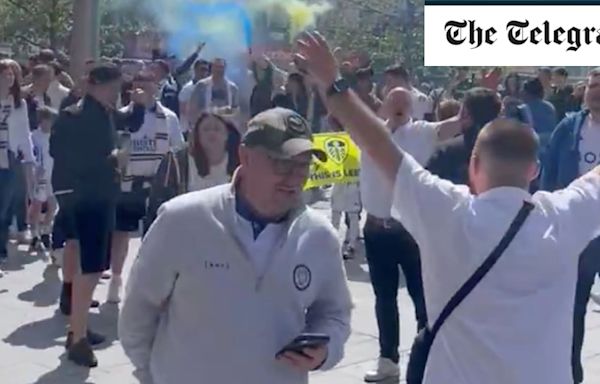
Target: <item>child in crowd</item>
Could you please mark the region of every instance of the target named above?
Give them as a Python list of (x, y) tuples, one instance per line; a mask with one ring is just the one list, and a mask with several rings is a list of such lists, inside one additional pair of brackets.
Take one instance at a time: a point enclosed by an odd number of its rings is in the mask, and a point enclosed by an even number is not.
[(32, 235), (32, 240), (30, 246), (30, 251), (44, 252), (50, 249), (51, 244), (50, 237), (50, 233), (57, 208), (57, 203), (52, 191), (51, 178), (53, 164), (53, 160), (49, 154), (49, 141), (51, 132), (51, 128), (58, 114), (56, 110), (48, 107), (42, 107), (37, 110), (38, 128), (32, 132), (32, 140), (36, 159), (35, 174), (35, 189), (29, 209), (29, 219)]
[(353, 258), (360, 235), (360, 215), (362, 208), (359, 183), (343, 183), (333, 185), (331, 197), (332, 217), (332, 224), (338, 230), (341, 222), (342, 214), (345, 214), (345, 221), (347, 228), (343, 249), (343, 257), (345, 261)]
[[(342, 215), (345, 214), (345, 223), (347, 227), (344, 244), (342, 250), (344, 260), (348, 260), (353, 258), (360, 235), (360, 214), (362, 210), (362, 203), (360, 193), (360, 186), (358, 182), (352, 183), (342, 183), (334, 184), (331, 193), (332, 225), (339, 231)], [(344, 132), (343, 128), (339, 122), (331, 116), (328, 116), (328, 124), (332, 132)]]

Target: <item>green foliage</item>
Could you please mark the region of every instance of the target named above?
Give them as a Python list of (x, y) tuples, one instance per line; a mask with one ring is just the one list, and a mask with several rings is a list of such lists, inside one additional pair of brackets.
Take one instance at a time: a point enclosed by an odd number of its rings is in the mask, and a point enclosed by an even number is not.
[(326, 34), (333, 43), (347, 51), (366, 52), (371, 56), (375, 69), (379, 70), (388, 65), (401, 62), (412, 68), (423, 66), (423, 0), (339, 0), (335, 5), (335, 9), (324, 17), (319, 26)]
[(144, 12), (145, 8), (141, 6), (135, 1), (131, 1), (125, 5), (117, 5), (123, 3), (123, 1), (111, 0), (104, 0), (101, 7), (100, 26), (100, 41), (101, 55), (108, 57), (117, 57), (122, 55), (124, 51), (124, 38), (131, 34), (142, 33), (150, 29), (154, 29), (151, 16)]
[(12, 44), (16, 54), (28, 52), (28, 47), (41, 47), (62, 48), (67, 42), (72, 20), (72, 0), (31, 0), (27, 1), (15, 0), (0, 0), (0, 34), (3, 42)]
[[(16, 56), (25, 56), (33, 48), (50, 48), (68, 52), (72, 23), (73, 0), (0, 0), (0, 42), (11, 44)], [(128, 6), (116, 7), (117, 0), (102, 0), (100, 12), (100, 39), (101, 55), (108, 56), (120, 56), (123, 52), (123, 39), (128, 33), (145, 31), (151, 24), (151, 19), (139, 11), (140, 7), (136, 7), (135, 2), (131, 2)]]

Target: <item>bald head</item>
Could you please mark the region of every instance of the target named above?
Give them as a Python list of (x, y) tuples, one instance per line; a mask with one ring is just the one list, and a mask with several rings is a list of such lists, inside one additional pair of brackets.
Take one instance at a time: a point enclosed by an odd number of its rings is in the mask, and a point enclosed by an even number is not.
[(471, 181), (478, 193), (495, 187), (506, 186), (520, 187), (526, 189), (531, 181), (537, 176), (538, 142), (537, 136), (531, 128), (514, 119), (496, 119), (487, 124), (480, 132), (476, 141), (471, 160)]
[(398, 87), (391, 90), (387, 95), (383, 102), (380, 113), (383, 118), (397, 121), (400, 124), (409, 120), (412, 113), (412, 95), (407, 89)]

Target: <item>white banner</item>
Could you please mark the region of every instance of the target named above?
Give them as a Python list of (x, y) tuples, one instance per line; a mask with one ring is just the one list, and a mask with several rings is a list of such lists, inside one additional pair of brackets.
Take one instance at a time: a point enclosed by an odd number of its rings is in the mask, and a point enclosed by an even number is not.
[(424, 57), (426, 66), (600, 66), (600, 6), (596, 5), (425, 5)]

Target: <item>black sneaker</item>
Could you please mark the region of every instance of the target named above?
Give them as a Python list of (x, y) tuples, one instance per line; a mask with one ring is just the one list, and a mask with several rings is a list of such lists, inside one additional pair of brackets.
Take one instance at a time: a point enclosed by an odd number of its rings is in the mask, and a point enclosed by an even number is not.
[(346, 260), (350, 260), (354, 259), (354, 255), (355, 251), (353, 247), (347, 246), (343, 253), (343, 259)]
[(43, 234), (41, 237), (41, 241), (43, 245), (44, 245), (47, 250), (51, 249), (51, 239), (49, 234)]
[(92, 368), (97, 367), (98, 363), (97, 359), (92, 349), (90, 344), (87, 339), (84, 338), (75, 344), (71, 345), (68, 349), (68, 359), (77, 365), (85, 367)]
[[(59, 305), (60, 310), (63, 315), (66, 316), (70, 316), (71, 312), (71, 303), (70, 299), (62, 298), (61, 299)], [(96, 301), (98, 300), (93, 300), (90, 306), (90, 308), (97, 308), (100, 306), (100, 302)]]
[[(106, 341), (106, 337), (100, 334), (94, 332), (90, 330), (88, 330), (86, 334), (86, 338), (90, 345), (93, 346), (99, 345), (105, 342)], [(68, 349), (71, 347), (73, 334), (72, 332), (69, 332), (66, 339), (65, 348)]]

